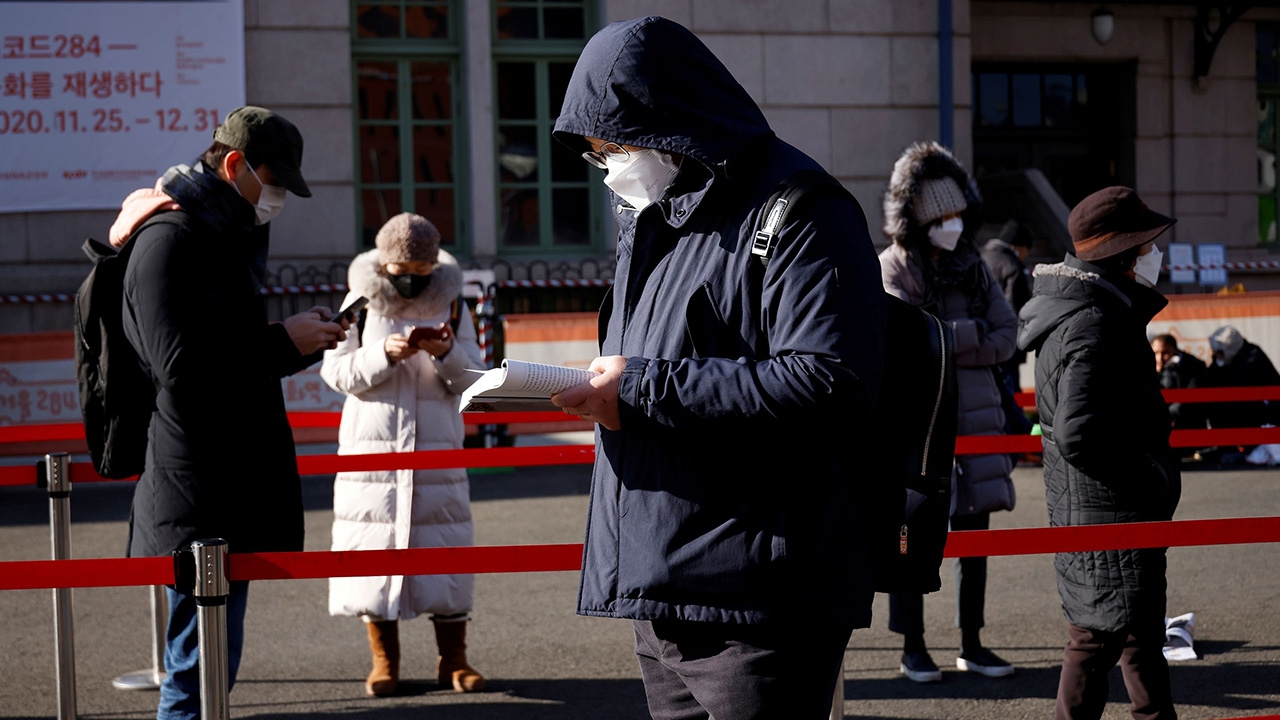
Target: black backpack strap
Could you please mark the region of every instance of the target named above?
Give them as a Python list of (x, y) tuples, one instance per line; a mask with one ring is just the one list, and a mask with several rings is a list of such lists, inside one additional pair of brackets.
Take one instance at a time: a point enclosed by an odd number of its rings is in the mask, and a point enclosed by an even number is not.
[(751, 253), (757, 257), (763, 265), (767, 265), (777, 247), (781, 231), (788, 217), (801, 203), (802, 199), (822, 192), (849, 193), (843, 186), (825, 171), (810, 168), (797, 171), (783, 180), (766, 202), (761, 213), (762, 221), (753, 238)]

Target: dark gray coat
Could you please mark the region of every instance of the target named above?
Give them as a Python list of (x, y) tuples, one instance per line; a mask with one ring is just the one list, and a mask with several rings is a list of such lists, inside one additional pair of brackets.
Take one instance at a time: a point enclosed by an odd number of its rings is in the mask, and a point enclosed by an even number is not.
[[(1069, 255), (1063, 263), (1037, 266), (1034, 272), (1034, 295), (1020, 313), (1019, 347), (1036, 352), (1036, 392), (1044, 446), (1043, 460), (1050, 525), (1059, 526), (1170, 520), (1180, 497), (1180, 471), (1169, 446), (1170, 418), (1161, 391), (1145, 329), (1151, 318), (1168, 302), (1162, 295), (1122, 276), (1104, 276), (1097, 267)], [(1055, 559), (1060, 595), (1065, 614), (1070, 623), (1087, 629), (1111, 632), (1164, 621), (1166, 550), (1154, 549), (1059, 553)]]
[(577, 612), (588, 615), (762, 624), (798, 613), (851, 625), (869, 625), (872, 580), (858, 518), (858, 487), (872, 480), (860, 471), (867, 419), (881, 372), (886, 305), (864, 216), (856, 202), (832, 195), (813, 199), (782, 230), (780, 244), (766, 270), (749, 251), (761, 206), (781, 179), (817, 163), (775, 137), (757, 106), (712, 53), (686, 29), (658, 17), (608, 25), (588, 43), (574, 71), (555, 130), (559, 139), (579, 149), (582, 135), (682, 154), (681, 175), (664, 200), (636, 212), (614, 197), (619, 227), (616, 278), (600, 317), (601, 354), (628, 357), (619, 387), (621, 431), (599, 430)]

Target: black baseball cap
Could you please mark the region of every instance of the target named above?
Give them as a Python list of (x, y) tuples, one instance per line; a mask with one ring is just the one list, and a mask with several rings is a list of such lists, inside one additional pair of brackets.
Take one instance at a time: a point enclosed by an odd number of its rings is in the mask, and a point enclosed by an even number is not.
[(281, 116), (262, 107), (244, 106), (233, 111), (214, 131), (213, 139), (245, 154), (251, 163), (266, 165), (281, 185), (298, 197), (311, 197), (312, 193), (302, 176), (300, 168), (303, 150), (303, 139), (296, 126)]

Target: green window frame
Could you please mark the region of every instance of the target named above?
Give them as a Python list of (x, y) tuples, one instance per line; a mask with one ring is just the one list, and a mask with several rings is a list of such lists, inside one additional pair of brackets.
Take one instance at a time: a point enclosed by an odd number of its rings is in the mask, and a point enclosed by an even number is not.
[(503, 256), (597, 253), (605, 249), (604, 193), (599, 172), (551, 136), (568, 79), (586, 41), (598, 26), (595, 2), (576, 0), (494, 0), (492, 8), (495, 175), (497, 179), (497, 251)]
[(1256, 28), (1256, 72), (1258, 115), (1257, 137), (1258, 157), (1258, 245), (1275, 247), (1279, 241), (1277, 227), (1280, 212), (1280, 183), (1276, 180), (1280, 170), (1276, 162), (1280, 154), (1280, 134), (1277, 117), (1280, 112), (1280, 23), (1257, 23)]
[(428, 218), (440, 230), (443, 247), (462, 257), (469, 251), (465, 109), (466, 93), (462, 79), (461, 12), (457, 0), (353, 0), (351, 7), (353, 77), (352, 82), (357, 233), (360, 248), (371, 248), (377, 231), (385, 220), (400, 212), (415, 212)]

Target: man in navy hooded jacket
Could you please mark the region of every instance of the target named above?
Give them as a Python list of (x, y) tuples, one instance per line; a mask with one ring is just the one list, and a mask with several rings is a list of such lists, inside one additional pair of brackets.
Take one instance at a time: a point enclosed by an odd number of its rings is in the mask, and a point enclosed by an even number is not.
[(619, 228), (615, 281), (601, 308), (599, 376), (553, 398), (567, 412), (597, 422), (597, 447), (578, 605), (579, 614), (632, 619), (650, 712), (662, 718), (825, 718), (851, 629), (869, 626), (872, 578), (859, 516), (866, 429), (881, 374), (886, 304), (865, 216), (850, 195), (811, 196), (789, 217), (767, 267), (750, 252), (762, 205), (784, 178), (819, 164), (775, 136), (756, 104), (715, 56), (690, 31), (668, 20), (652, 17), (610, 24), (590, 40), (576, 65), (554, 132), (558, 139), (604, 170)]

